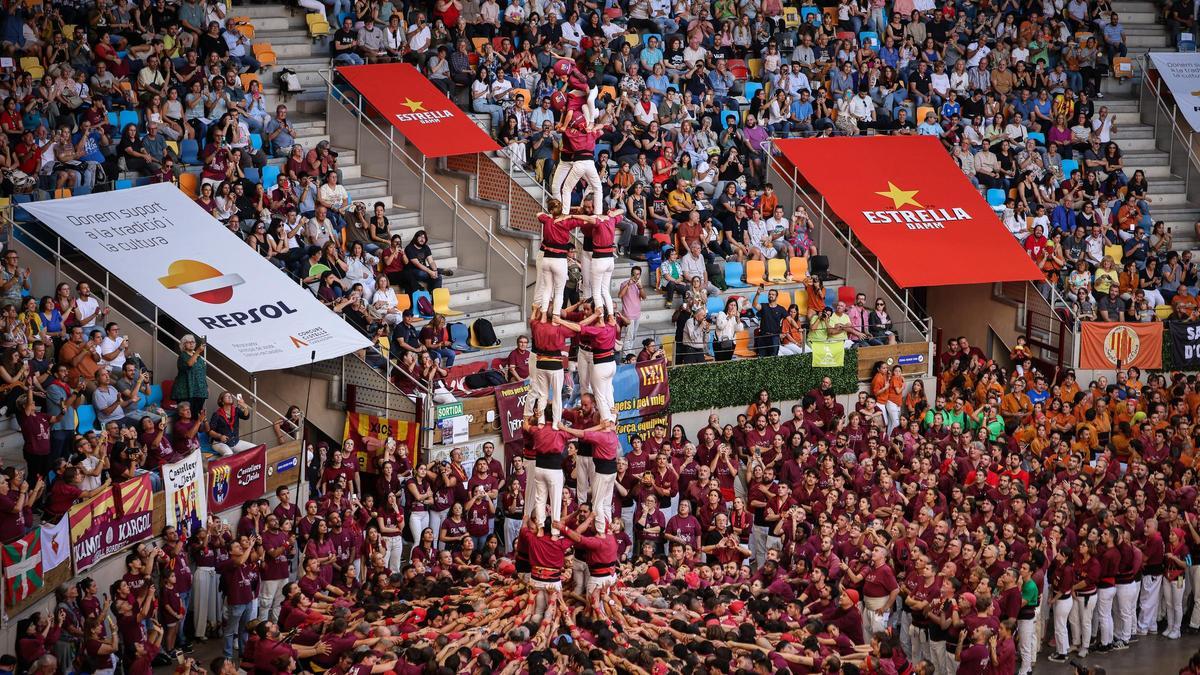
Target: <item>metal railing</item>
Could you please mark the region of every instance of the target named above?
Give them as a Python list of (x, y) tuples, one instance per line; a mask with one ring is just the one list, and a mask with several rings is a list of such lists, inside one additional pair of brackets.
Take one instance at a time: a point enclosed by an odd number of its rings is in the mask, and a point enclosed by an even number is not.
[[(927, 341), (932, 337), (926, 321), (927, 314), (907, 288), (901, 291), (885, 278), (879, 259), (869, 253), (869, 249), (855, 238), (850, 227), (829, 210), (823, 196), (818, 203), (814, 197), (800, 188), (801, 180), (797, 169), (793, 167), (790, 172), (779, 160), (772, 144), (768, 151), (770, 155), (770, 169), (790, 186), (790, 192), (776, 190), (783, 197), (790, 196), (793, 209), (798, 203), (806, 209), (814, 225), (814, 236), (819, 254), (828, 256), (832, 264), (837, 258), (842, 263), (841, 276), (849, 282), (854, 264), (858, 265), (863, 273), (872, 277), (874, 294), (868, 293), (868, 297), (881, 297), (901, 313), (901, 321), (897, 322), (917, 331), (918, 340), (908, 339), (915, 336), (902, 336), (900, 341)], [(844, 247), (844, 256), (829, 255), (834, 245)]]
[(332, 145), (353, 148), (364, 176), (386, 180), (394, 202), (418, 212), (422, 226), (454, 242), (457, 257), (470, 268), (482, 270), (494, 295), (521, 308), (522, 316), (527, 312), (528, 252), (516, 252), (496, 234), (494, 224), (485, 224), (461, 204), (463, 200), (456, 189), (452, 194), (428, 170), (427, 157), (414, 158), (405, 148), (406, 140), (384, 116), (348, 85), (340, 85), (334, 81), (335, 71), (326, 69), (320, 72), (327, 89), (327, 127)]
[(1150, 63), (1144, 55), (1135, 59), (1143, 71), (1139, 97), (1139, 109), (1142, 122), (1152, 126), (1156, 149), (1168, 153), (1168, 167), (1170, 172), (1184, 181), (1186, 199), (1190, 202), (1200, 201), (1200, 158), (1197, 154), (1197, 136), (1180, 112), (1162, 78), (1150, 76)]
[[(150, 335), (152, 341), (149, 368), (158, 374), (158, 342), (172, 353), (176, 352), (179, 339), (191, 331), (177, 323), (108, 270), (89, 258), (49, 228), (37, 222), (21, 223), (16, 221), (9, 209), (0, 213), (5, 228), (11, 233), (10, 246), (13, 238), (54, 269), (55, 285), (66, 277), (78, 282), (86, 282), (100, 290), (98, 297), (108, 306), (137, 324)], [(260, 397), (257, 391), (257, 376), (241, 370), (243, 380), (231, 373), (237, 364), (218, 354), (206, 354), (208, 377), (226, 390), (248, 395), (252, 403), (251, 418), (273, 416), (272, 422), (284, 415)], [(243, 382), (244, 378), (250, 379), (249, 388)]]

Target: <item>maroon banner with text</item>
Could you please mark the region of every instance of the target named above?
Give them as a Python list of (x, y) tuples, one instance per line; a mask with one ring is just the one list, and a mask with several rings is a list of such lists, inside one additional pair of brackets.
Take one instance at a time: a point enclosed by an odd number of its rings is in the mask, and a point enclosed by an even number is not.
[(247, 500), (260, 498), (266, 490), (266, 445), (260, 445), (252, 449), (227, 457), (210, 461), (207, 468), (208, 510), (210, 514), (239, 506)]

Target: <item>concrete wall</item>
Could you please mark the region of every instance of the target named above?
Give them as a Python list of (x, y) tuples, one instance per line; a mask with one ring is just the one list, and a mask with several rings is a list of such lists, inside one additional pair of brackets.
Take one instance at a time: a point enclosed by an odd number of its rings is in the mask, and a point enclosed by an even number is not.
[[(994, 299), (991, 285), (985, 284), (935, 287), (927, 288), (927, 309), (936, 329), (940, 330), (943, 336), (941, 348), (947, 339), (954, 336), (964, 336), (974, 345), (989, 353), (989, 328), (1009, 345), (1015, 344), (1017, 333), (1017, 308), (1007, 303)], [(1001, 350), (1008, 352), (1006, 347)]]

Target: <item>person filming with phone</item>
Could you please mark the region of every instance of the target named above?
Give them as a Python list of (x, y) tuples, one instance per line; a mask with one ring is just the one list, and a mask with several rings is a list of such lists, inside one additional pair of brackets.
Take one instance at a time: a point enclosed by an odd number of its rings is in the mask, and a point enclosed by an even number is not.
[(212, 440), (212, 448), (224, 457), (243, 451), (254, 448), (256, 444), (240, 439), (239, 432), (240, 420), (248, 420), (251, 416), (249, 407), (244, 403), (240, 394), (236, 395), (226, 391), (218, 397), (218, 407), (212, 414), (209, 421), (209, 428), (208, 432)]

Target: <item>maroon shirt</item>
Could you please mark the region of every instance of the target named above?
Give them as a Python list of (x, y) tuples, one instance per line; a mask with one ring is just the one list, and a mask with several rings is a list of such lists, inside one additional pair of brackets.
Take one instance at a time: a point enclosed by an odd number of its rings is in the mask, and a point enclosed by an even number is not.
[(30, 415), (19, 414), (20, 427), (25, 445), (24, 450), (28, 455), (43, 456), (48, 455), (50, 450), (49, 435), (49, 418), (44, 412), (36, 412)]
[(223, 590), (228, 604), (233, 605), (248, 604), (256, 599), (258, 574), (254, 567), (248, 564), (238, 564), (232, 560), (227, 560), (219, 566), (218, 570), (221, 576)]

